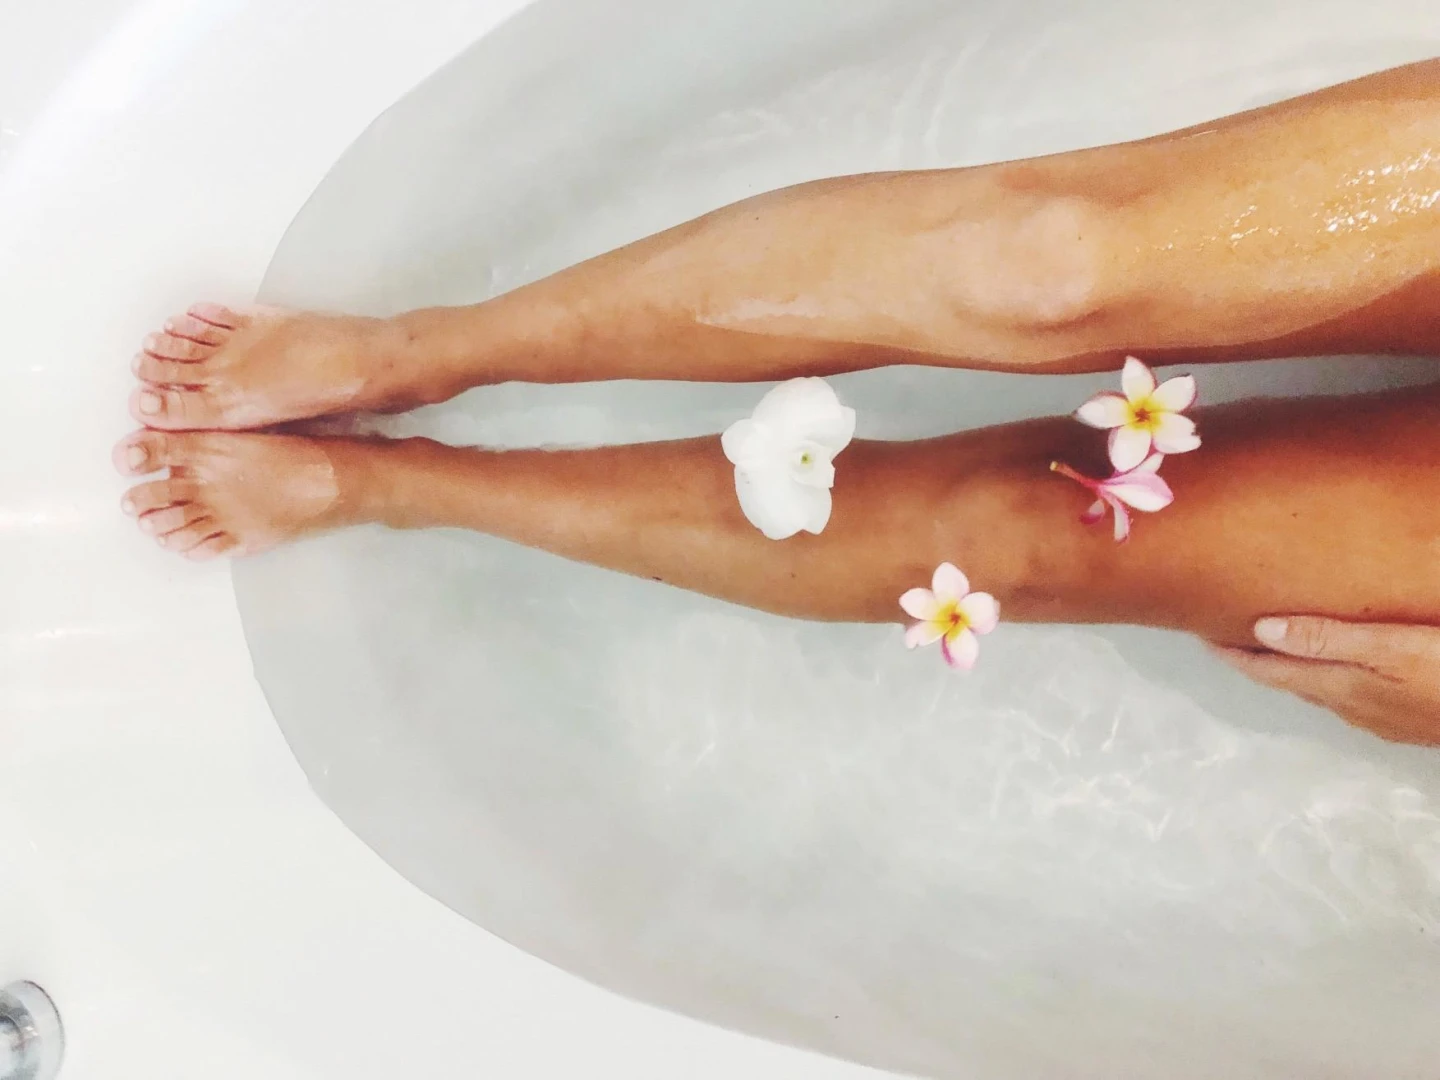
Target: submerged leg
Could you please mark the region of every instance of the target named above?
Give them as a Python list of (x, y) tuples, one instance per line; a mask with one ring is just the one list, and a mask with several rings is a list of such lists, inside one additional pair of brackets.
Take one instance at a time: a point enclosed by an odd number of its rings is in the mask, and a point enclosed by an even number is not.
[(1440, 353), (1440, 60), (1402, 68), (1193, 130), (1138, 142), (979, 168), (860, 176), (819, 181), (747, 200), (477, 306), (419, 311), (388, 320), (306, 315), (256, 316), (204, 304), (149, 340), (135, 367), (146, 388), (131, 404), (137, 420), (159, 430), (239, 429), (343, 411), (400, 409), (448, 398), (472, 386), (511, 380), (563, 382), (628, 378), (758, 382), (902, 363), (1034, 371), (1096, 370), (1117, 366), (1127, 351), (1157, 362), (1373, 352)]
[(773, 543), (746, 521), (736, 501), (732, 471), (716, 438), (577, 451), (487, 451), (451, 448), (425, 440), (378, 442), (249, 434), (141, 432), (120, 445), (116, 463), (134, 475), (169, 466), (173, 476), (132, 489), (128, 508), (173, 550), (202, 555), (254, 553), (308, 532), (371, 521), (399, 528), (462, 527), (774, 612), (825, 620), (903, 622), (897, 599), (948, 560), (1001, 600), (1008, 619), (1059, 622), (1129, 622), (1191, 631), (1221, 642), (1249, 645), (1255, 619), (1276, 612), (1310, 612), (1378, 621), (1440, 622), (1440, 392), (1411, 392), (1372, 397), (1249, 403), (1203, 411), (1204, 450), (1167, 461), (1164, 474), (1178, 495), (1174, 506), (1139, 521), (1128, 545), (1076, 521), (1092, 497), (1048, 468), (1053, 459), (1102, 475), (1096, 436), (1067, 419), (1029, 422), (914, 443), (857, 442), (839, 458), (832, 521), (823, 534)]

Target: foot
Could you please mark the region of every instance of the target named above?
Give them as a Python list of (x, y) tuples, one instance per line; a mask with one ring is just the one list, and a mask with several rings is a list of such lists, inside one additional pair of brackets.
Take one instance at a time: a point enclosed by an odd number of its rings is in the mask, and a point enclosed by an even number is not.
[(423, 369), (411, 362), (411, 335), (398, 322), (380, 319), (295, 313), (271, 309), (241, 311), (213, 304), (201, 304), (166, 322), (163, 332), (149, 335), (132, 367), (144, 385), (130, 398), (132, 416), (147, 427), (162, 430), (243, 430), (348, 411), (399, 411), (437, 400), (423, 384)]
[(128, 490), (121, 505), (162, 547), (195, 560), (256, 554), (315, 532), (358, 524), (374, 518), (367, 512), (366, 479), (371, 475), (369, 458), (384, 451), (378, 445), (356, 440), (309, 438), (285, 435), (140, 431), (121, 441), (114, 453), (115, 466), (127, 476), (141, 476), (169, 468), (169, 477), (141, 484)]

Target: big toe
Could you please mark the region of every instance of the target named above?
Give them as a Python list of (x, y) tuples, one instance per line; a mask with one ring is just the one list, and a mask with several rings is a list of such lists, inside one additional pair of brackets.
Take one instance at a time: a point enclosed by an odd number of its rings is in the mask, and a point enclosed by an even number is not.
[(142, 430), (133, 433), (120, 441), (112, 452), (112, 460), (118, 471), (125, 475), (138, 476), (150, 474), (171, 467), (183, 467), (192, 455), (190, 444), (194, 437), (170, 434), (166, 432), (154, 430)]
[(134, 392), (130, 400), (130, 413), (137, 421), (152, 429), (179, 431), (223, 427), (225, 423), (224, 410), (216, 400), (212, 388), (206, 386), (182, 387), (156, 385), (145, 387)]

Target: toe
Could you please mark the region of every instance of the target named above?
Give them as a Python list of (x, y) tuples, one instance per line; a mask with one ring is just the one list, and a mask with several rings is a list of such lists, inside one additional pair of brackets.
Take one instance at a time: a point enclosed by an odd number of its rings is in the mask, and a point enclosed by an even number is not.
[(210, 518), (208, 507), (192, 502), (183, 502), (150, 511), (139, 516), (138, 525), (142, 532), (156, 537), (165, 536), (191, 525), (201, 522)]
[(139, 517), (175, 505), (194, 501), (199, 492), (197, 486), (189, 479), (171, 478), (139, 485), (129, 490), (122, 500), (122, 508), (126, 514)]
[(132, 372), (142, 381), (156, 385), (189, 386), (198, 386), (203, 384), (210, 375), (206, 364), (161, 359), (146, 353), (139, 353), (132, 362)]
[(215, 346), (205, 344), (169, 333), (155, 333), (147, 336), (143, 342), (143, 351), (157, 358), (194, 363), (209, 358), (215, 351)]
[(211, 303), (199, 303), (189, 308), (186, 314), (191, 317), (218, 329), (231, 330), (242, 328), (249, 318), (243, 313), (222, 305)]
[(136, 391), (130, 399), (130, 412), (135, 419), (149, 428), (164, 430), (197, 430), (224, 426), (222, 412), (205, 387), (182, 388), (157, 386)]
[(193, 437), (154, 430), (143, 430), (130, 434), (117, 445), (112, 454), (113, 463), (121, 473), (127, 475), (144, 475), (169, 467), (185, 466), (194, 455)]
[(213, 535), (185, 553), (187, 558), (197, 561), (202, 561), (215, 558), (236, 552), (237, 544), (233, 537), (223, 534)]
[(156, 542), (167, 550), (182, 554), (187, 553), (201, 544), (223, 533), (212, 518), (204, 517), (170, 533), (156, 537)]
[(168, 319), (163, 328), (168, 335), (214, 348), (224, 345), (232, 335), (233, 331), (226, 327), (216, 326), (188, 313)]

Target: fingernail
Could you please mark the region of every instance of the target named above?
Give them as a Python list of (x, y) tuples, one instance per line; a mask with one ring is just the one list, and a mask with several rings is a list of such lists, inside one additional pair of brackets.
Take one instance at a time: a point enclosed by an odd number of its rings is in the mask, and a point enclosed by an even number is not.
[(1288, 633), (1288, 619), (1271, 617), (1259, 620), (1254, 627), (1254, 632), (1257, 639), (1266, 644), (1275, 645), (1283, 643)]
[(137, 446), (133, 446), (128, 450), (126, 460), (130, 468), (134, 469), (138, 469), (146, 463), (147, 457), (146, 451), (141, 447)]
[(139, 398), (139, 409), (141, 413), (148, 416), (152, 416), (158, 414), (161, 410), (162, 403), (160, 398), (156, 393), (146, 391), (142, 393)]
[(122, 512), (130, 516), (134, 516), (136, 507), (132, 499), (128, 497), (123, 499), (121, 504)]

